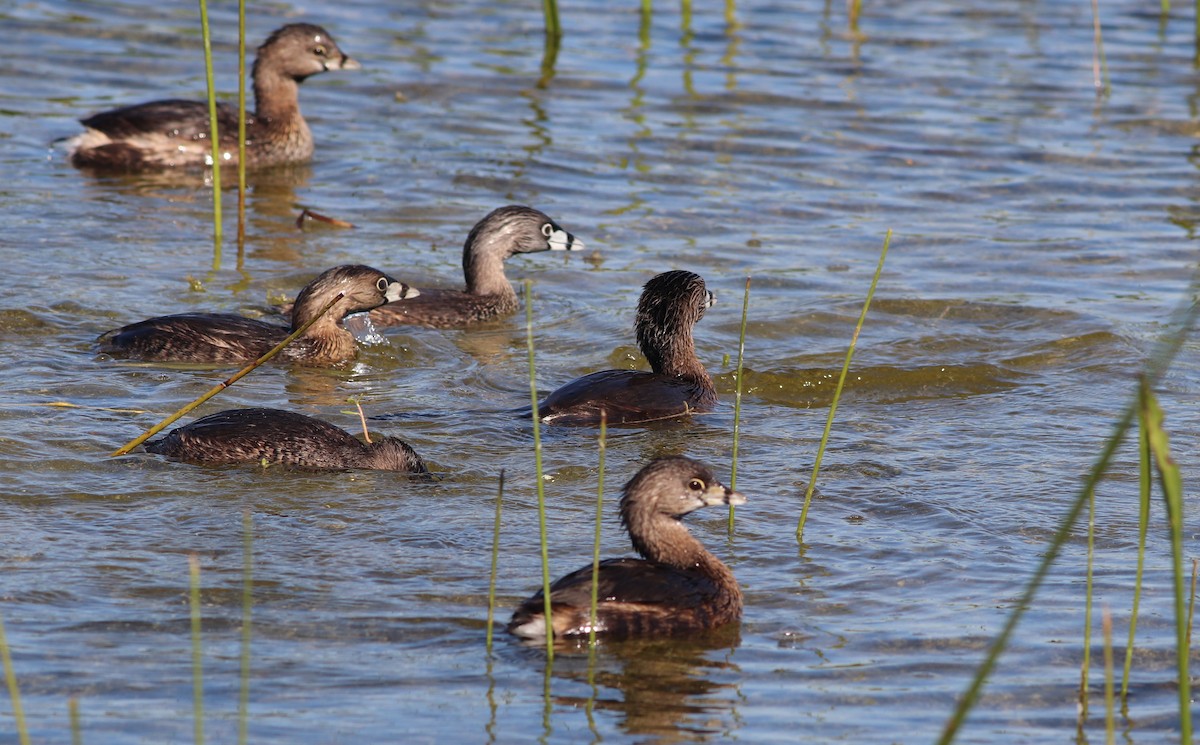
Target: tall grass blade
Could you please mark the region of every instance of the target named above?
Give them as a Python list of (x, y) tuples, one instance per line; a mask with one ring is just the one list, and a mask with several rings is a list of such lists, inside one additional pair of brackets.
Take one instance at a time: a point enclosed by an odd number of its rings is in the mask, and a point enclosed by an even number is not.
[(553, 700), (551, 695), (552, 687), (552, 676), (554, 661), (553, 656), (548, 656), (545, 663), (543, 683), (543, 708), (542, 715), (543, 735), (539, 738), (539, 742), (544, 743), (552, 742), (553, 729), (552, 724)]
[(241, 271), (244, 261), (246, 233), (246, 140), (247, 134), (246, 97), (246, 25), (245, 0), (238, 0), (238, 78), (239, 82), (238, 95), (238, 166), (237, 239), (238, 254), (237, 266)]
[(601, 415), (598, 443), (598, 482), (595, 521), (589, 620), (589, 645), (594, 648), (596, 641), (596, 632), (598, 597), (598, 581), (601, 547), (601, 538), (603, 511), (605, 457), (606, 453), (606, 412), (602, 410)]
[(1105, 708), (1106, 715), (1105, 720), (1106, 741), (1108, 745), (1115, 745), (1114, 668), (1113, 662), (1112, 623), (1111, 612), (1105, 607), (1102, 618), (1104, 646), (1105, 684), (1104, 690)]
[(694, 76), (696, 52), (692, 44), (694, 37), (694, 33), (692, 25), (693, 17), (692, 0), (680, 0), (680, 46), (683, 52), (682, 81), (682, 86), (687, 95), (693, 97), (697, 95), (694, 83)]
[(493, 542), (489, 580), (487, 621), (486, 628), (486, 642), (485, 646), (486, 654), (490, 657), (492, 650), (494, 614), (495, 610), (495, 595), (501, 527), (502, 506), (505, 476), (505, 471), (501, 468), (497, 491), (493, 531)]
[(589, 730), (593, 735), (593, 742), (597, 742), (601, 739), (595, 721), (594, 712), (598, 691), (595, 678), (597, 657), (596, 631), (598, 600), (598, 577), (600, 561), (605, 467), (606, 455), (606, 435), (607, 415), (602, 409), (598, 442), (598, 476), (596, 510), (589, 622), (589, 644), (587, 678), (590, 694), (585, 705), (585, 712)]
[(848, 348), (844, 362), (836, 387), (822, 436), (814, 462), (812, 473), (806, 492), (801, 514), (796, 531), (797, 542), (802, 544), (803, 532), (818, 476), (821, 462), (828, 440), (834, 418), (858, 339), (884, 266), (893, 231), (889, 229), (886, 234), (877, 266)]
[(544, 46), (541, 68), (541, 76), (538, 82), (539, 89), (545, 87), (554, 76), (557, 55), (561, 46), (562, 32), (559, 15), (557, 0), (543, 0), (544, 23), (545, 27)]
[(73, 696), (68, 699), (68, 711), (72, 745), (82, 745), (83, 741), (78, 697)]
[(1192, 644), (1192, 635), (1198, 573), (1200, 573), (1200, 559), (1193, 559), (1192, 564), (1191, 585), (1188, 603), (1187, 624), (1187, 642), (1186, 646), (1190, 651)]
[(1098, 95), (1106, 97), (1111, 93), (1111, 87), (1106, 58), (1103, 46), (1101, 21), (1100, 21), (1098, 0), (1092, 0), (1094, 43), (1093, 68), (1094, 84)]
[(212, 162), (213, 210), (213, 230), (214, 250), (213, 271), (219, 271), (221, 262), (222, 223), (221, 202), (220, 159), (221, 159), (215, 86), (213, 68), (210, 30), (206, 0), (199, 0), (199, 4), (206, 72), (208, 109), (209, 113), (211, 157)]
[(238, 744), (245, 745), (248, 741), (249, 699), (249, 688), (251, 668), (252, 613), (253, 591), (253, 521), (250, 509), (243, 511), (243, 585), (241, 634), (239, 706), (238, 711)]
[(1095, 492), (1093, 488), (1088, 495), (1088, 520), (1085, 589), (1085, 613), (1080, 686), (1078, 696), (1079, 707), (1078, 712), (1079, 725), (1081, 730), (1087, 720), (1089, 704), (1089, 694), (1088, 685), (1090, 674), (1091, 642), (1092, 614), (1093, 609), (1095, 514)]
[(1144, 412), (1139, 406), (1138, 416), (1139, 426), (1139, 508), (1138, 551), (1129, 632), (1124, 661), (1121, 690), (1122, 711), (1127, 712), (1127, 699), (1143, 580), (1146, 543), (1150, 511), (1152, 479), (1152, 467), (1149, 442), (1149, 434)]
[(862, 4), (862, 0), (848, 0), (848, 17), (849, 27), (852, 32), (858, 32), (859, 28), (859, 20), (861, 16)]
[(110, 457), (128, 454), (133, 449), (177, 420), (210, 399), (271, 359), (295, 339), (303, 334), (338, 302), (343, 296), (342, 292), (331, 300), (311, 319), (303, 324), (277, 345), (259, 358), (242, 369), (237, 373), (219, 384), (157, 424), (149, 430), (112, 453)]
[(559, 14), (557, 0), (543, 0), (543, 4), (545, 31), (546, 36), (558, 39), (562, 37), (562, 31)]
[(1170, 532), (1174, 580), (1177, 646), (1176, 651), (1180, 708), (1180, 741), (1186, 745), (1192, 742), (1190, 679), (1188, 673), (1188, 644), (1185, 581), (1183, 566), (1184, 543), (1183, 532), (1183, 492), (1180, 472), (1169, 451), (1169, 438), (1163, 427), (1163, 414), (1149, 384), (1144, 380), (1140, 390), (1141, 403), (1149, 427), (1150, 447), (1157, 466), (1166, 507)]
[[(526, 314), (529, 378), (532, 413), (535, 471), (543, 584), (544, 614), (546, 629), (547, 666), (552, 664), (554, 652), (554, 633), (552, 624), (549, 560), (548, 555), (548, 540), (545, 515), (545, 501), (540, 428), (539, 405), (536, 382), (535, 349), (533, 331), (532, 282), (526, 278), (524, 285), (524, 298)], [(547, 672), (547, 697), (549, 685)]]
[(18, 683), (13, 665), (9, 646), (7, 642), (2, 619), (0, 619), (0, 661), (3, 665), (5, 680), (12, 705), (14, 720), (20, 745), (29, 745), (30, 741), (22, 707)]
[[(746, 279), (740, 328), (738, 353), (736, 371), (735, 397), (731, 467), (730, 489), (736, 490), (740, 431), (740, 419), (743, 389), (744, 352), (751, 279), (748, 275)], [(731, 535), (734, 529), (735, 509), (734, 505), (729, 504), (727, 529)]]
[[(1139, 392), (1127, 405), (1075, 498), (1060, 523), (1038, 566), (999, 633), (990, 646), (974, 677), (959, 700), (938, 741), (942, 745), (953, 742), (966, 717), (977, 702), (982, 689), (1020, 620), (1031, 604), (1046, 575), (1058, 556), (1082, 510), (1088, 494), (1101, 480), (1132, 423), (1139, 408), (1141, 397)], [(1189, 302), (1178, 311), (1169, 326), (1170, 330), (1163, 338), (1148, 362), (1143, 376), (1144, 386), (1149, 388), (1156, 384), (1169, 368), (1200, 314), (1200, 303)], [(1193, 278), (1192, 290), (1197, 283)]]
[(193, 686), (194, 742), (198, 745), (204, 743), (203, 724), (203, 687), (201, 641), (200, 569), (198, 556), (192, 553), (189, 557), (189, 603), (191, 626)]

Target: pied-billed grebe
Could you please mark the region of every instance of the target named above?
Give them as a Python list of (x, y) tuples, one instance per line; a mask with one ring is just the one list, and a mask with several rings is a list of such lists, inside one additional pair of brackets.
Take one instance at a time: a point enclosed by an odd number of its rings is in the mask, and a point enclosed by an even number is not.
[(300, 292), (293, 305), (291, 328), (230, 314), (216, 313), (187, 313), (156, 317), (107, 332), (98, 339), (103, 352), (142, 360), (211, 363), (247, 362), (260, 357), (313, 317), (340, 292), (345, 295), (303, 334), (280, 352), (282, 358), (310, 365), (328, 365), (354, 358), (357, 349), (354, 337), (341, 323), (347, 314), (370, 310), (388, 302), (418, 297), (419, 291), (373, 268), (361, 265), (343, 265), (323, 272)]
[(696, 355), (692, 333), (694, 327), (714, 301), (714, 295), (706, 290), (704, 280), (694, 273), (676, 270), (659, 274), (646, 283), (639, 301), (635, 324), (638, 346), (651, 365), (652, 371), (606, 370), (584, 376), (554, 391), (539, 405), (538, 414), (545, 423), (586, 424), (600, 422), (601, 412), (606, 412), (608, 424), (647, 422), (674, 417), (689, 412), (710, 410), (717, 400), (714, 384)]
[[(742, 593), (731, 571), (691, 535), (681, 521), (682, 516), (707, 505), (742, 505), (746, 498), (719, 483), (709, 467), (695, 460), (678, 456), (656, 459), (641, 469), (623, 488), (620, 510), (621, 521), (642, 559), (622, 558), (602, 561), (599, 566), (596, 633), (616, 637), (663, 635), (714, 628), (741, 618)], [(555, 636), (586, 636), (590, 630), (592, 569), (590, 565), (558, 579), (550, 586), (552, 627)], [(507, 631), (524, 638), (540, 638), (546, 635), (544, 595), (540, 591), (526, 601), (514, 612)]]
[[(310, 160), (314, 147), (311, 131), (300, 112), (297, 87), (309, 76), (328, 70), (359, 69), (361, 65), (344, 54), (327, 31), (313, 24), (289, 24), (273, 32), (259, 48), (252, 72), (256, 111), (247, 117), (247, 167), (259, 167)], [(71, 140), (70, 160), (75, 167), (123, 171), (136, 171), (211, 165), (210, 123), (207, 102), (174, 99), (145, 103), (99, 113), (81, 121), (87, 131)], [(236, 108), (221, 104), (218, 108), (218, 127), (222, 164), (238, 163), (238, 114)]]
[(463, 267), (466, 283), (465, 291), (456, 290), (424, 289), (418, 301), (400, 306), (380, 308), (369, 315), (377, 327), (410, 324), (441, 328), (461, 327), (513, 312), (519, 307), (517, 296), (504, 271), (503, 261), (515, 254), (555, 250), (580, 250), (585, 246), (538, 209), (511, 204), (492, 211), (474, 226), (467, 237), (463, 249)]
[(321, 420), (294, 412), (265, 408), (244, 408), (218, 412), (172, 430), (165, 437), (144, 443), (147, 451), (190, 463), (205, 465), (220, 465), (263, 462), (314, 469), (373, 469), (417, 473), (427, 473), (424, 463), (408, 444), (397, 438), (389, 437), (367, 444), (338, 427)]

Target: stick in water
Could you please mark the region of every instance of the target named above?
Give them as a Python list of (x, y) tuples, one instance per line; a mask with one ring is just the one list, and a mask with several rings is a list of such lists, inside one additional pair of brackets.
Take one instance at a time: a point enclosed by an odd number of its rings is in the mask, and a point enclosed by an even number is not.
[(216, 386), (189, 404), (185, 406), (110, 455), (112, 457), (128, 454), (133, 449), (183, 416), (230, 386), (275, 356), (284, 348), (302, 334), (343, 298), (344, 294), (340, 293), (323, 307), (321, 311), (269, 351), (231, 377)]

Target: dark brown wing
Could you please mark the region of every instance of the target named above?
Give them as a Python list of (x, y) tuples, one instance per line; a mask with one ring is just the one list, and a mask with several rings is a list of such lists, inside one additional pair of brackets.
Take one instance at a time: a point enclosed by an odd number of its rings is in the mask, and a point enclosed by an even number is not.
[(156, 317), (107, 332), (98, 339), (103, 352), (153, 361), (174, 361), (216, 363), (256, 359), (288, 335), (287, 328), (231, 314), (215, 314), (190, 313)]
[[(716, 619), (713, 610), (719, 606), (720, 588), (709, 578), (697, 572), (689, 572), (666, 565), (639, 559), (623, 558), (601, 561), (598, 582), (597, 632), (618, 637), (651, 634), (668, 634), (707, 628), (727, 619)], [(592, 567), (587, 566), (561, 578), (551, 585), (551, 604), (556, 635), (587, 635), (590, 618)], [(529, 630), (535, 629), (544, 613), (543, 595), (540, 591), (519, 606), (508, 625), (509, 632), (524, 636), (538, 636)]]
[[(207, 104), (197, 101), (171, 99), (133, 105), (99, 113), (80, 121), (85, 126), (102, 132), (115, 140), (134, 138), (147, 134), (155, 133), (186, 140), (193, 140), (202, 135), (207, 136), (209, 129), (209, 118)], [(237, 113), (230, 107), (221, 104), (218, 108), (218, 128), (221, 133), (236, 132), (237, 124)]]
[(606, 411), (608, 424), (634, 424), (666, 419), (682, 415), (689, 411), (705, 411), (712, 407), (703, 389), (691, 382), (646, 371), (606, 370), (584, 376), (554, 391), (539, 406), (539, 417), (547, 423), (562, 424), (590, 424), (599, 422), (601, 411)]
[(261, 461), (313, 468), (356, 468), (364, 450), (363, 445), (350, 434), (328, 422), (293, 412), (262, 408), (248, 408), (222, 411), (202, 418), (172, 431), (162, 439), (145, 443), (147, 451), (193, 463), (208, 464), (257, 463)]
[[(675, 606), (692, 606), (706, 601), (718, 590), (711, 579), (697, 572), (688, 572), (667, 565), (636, 558), (607, 559), (600, 563), (598, 587), (599, 601), (648, 604), (669, 604)], [(591, 605), (592, 569), (589, 565), (564, 576), (550, 585), (552, 603)]]

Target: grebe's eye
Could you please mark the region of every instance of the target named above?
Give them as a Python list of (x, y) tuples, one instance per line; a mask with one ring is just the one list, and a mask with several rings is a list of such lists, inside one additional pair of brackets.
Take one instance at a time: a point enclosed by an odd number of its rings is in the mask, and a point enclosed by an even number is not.
[(688, 488), (693, 491), (702, 491), (707, 487), (704, 481), (698, 478), (692, 478), (688, 484)]
[(315, 55), (323, 57), (327, 55), (327, 48), (323, 45), (318, 45), (313, 48), (313, 52)]
[(377, 288), (380, 292), (386, 292), (390, 284), (387, 278), (382, 277), (378, 279), (376, 284)]
[(545, 223), (542, 227), (541, 231), (544, 236), (548, 238), (552, 235), (554, 231), (554, 226), (550, 223)]

